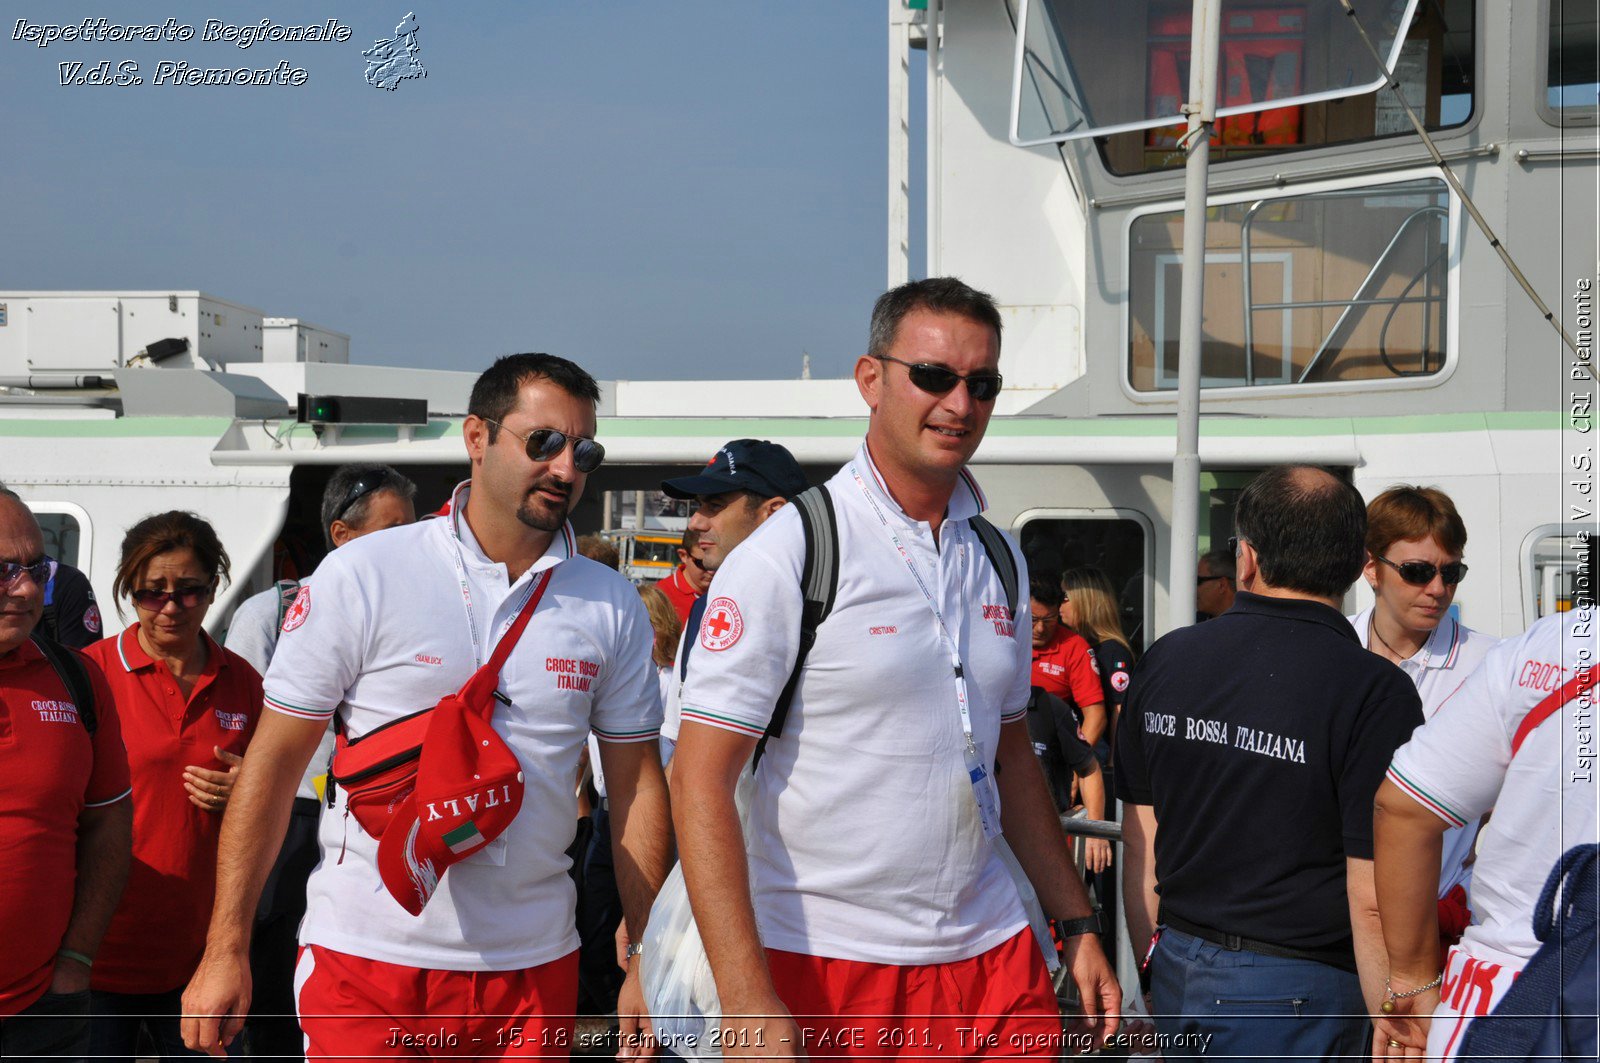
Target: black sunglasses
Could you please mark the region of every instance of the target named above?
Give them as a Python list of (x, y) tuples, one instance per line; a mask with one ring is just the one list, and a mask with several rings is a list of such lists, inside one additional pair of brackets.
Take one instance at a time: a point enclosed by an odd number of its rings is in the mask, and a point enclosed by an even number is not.
[(347, 492), (342, 502), (333, 515), (328, 524), (341, 520), (350, 509), (361, 499), (385, 486), (387, 479), (386, 473), (368, 473), (356, 481)]
[(129, 596), (137, 606), (154, 611), (162, 610), (170, 600), (175, 602), (183, 609), (193, 609), (210, 593), (210, 586), (189, 586), (170, 591), (165, 591), (145, 588), (131, 591)]
[(1224, 579), (1229, 578), (1221, 575), (1203, 576), (1197, 575), (1196, 580), (1197, 587), (1213, 580)]
[(11, 588), (19, 579), (25, 571), (39, 587), (43, 587), (52, 579), (56, 571), (57, 562), (47, 557), (43, 557), (37, 561), (29, 563), (9, 562), (0, 562), (0, 588)]
[(493, 424), (524, 442), (526, 455), (533, 461), (543, 463), (554, 459), (571, 442), (573, 446), (573, 461), (578, 471), (586, 474), (595, 471), (604, 461), (604, 446), (592, 439), (568, 435), (558, 430), (550, 428), (536, 429), (526, 435), (517, 432), (492, 419), (484, 418), (487, 423)]
[(1396, 563), (1378, 554), (1376, 559), (1395, 569), (1406, 583), (1417, 586), (1427, 586), (1437, 574), (1447, 586), (1453, 586), (1459, 584), (1468, 571), (1468, 565), (1459, 561), (1437, 566), (1432, 563), (1414, 560)]
[(993, 401), (1001, 391), (1003, 379), (1000, 373), (974, 373), (963, 376), (944, 366), (928, 363), (913, 363), (885, 355), (878, 355), (879, 360), (891, 362), (907, 367), (910, 381), (919, 389), (931, 394), (942, 396), (951, 391), (958, 382), (965, 382), (969, 396), (976, 402)]

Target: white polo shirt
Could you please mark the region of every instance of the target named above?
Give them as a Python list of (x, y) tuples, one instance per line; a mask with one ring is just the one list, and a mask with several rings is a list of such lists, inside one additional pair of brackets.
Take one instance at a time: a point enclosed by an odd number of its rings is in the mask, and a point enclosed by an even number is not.
[(1386, 777), (1453, 827), (1475, 822), (1492, 807), (1495, 813), (1483, 830), (1471, 888), (1472, 922), (1458, 947), (1476, 957), (1520, 968), (1539, 946), (1531, 926), (1533, 907), (1547, 877), (1564, 851), (1574, 845), (1597, 840), (1595, 765), (1595, 690), (1569, 703), (1533, 731), (1513, 756), (1512, 741), (1523, 720), (1547, 695), (1572, 678), (1579, 667), (1596, 667), (1595, 616), (1567, 613), (1541, 619), (1522, 636), (1499, 643), (1476, 670), (1396, 754)]
[[(1398, 665), (1416, 686), (1422, 705), (1425, 720), (1431, 718), (1443, 703), (1479, 665), (1485, 657), (1501, 640), (1466, 627), (1450, 616), (1445, 616), (1416, 655)], [(1476, 821), (1446, 831), (1443, 839), (1438, 896), (1442, 898), (1458, 885), (1469, 889), (1473, 867), (1469, 862), (1478, 833), (1478, 825)], [(1362, 645), (1370, 649), (1372, 606), (1349, 619)]]
[[(756, 773), (747, 833), (753, 899), (762, 941), (767, 947), (811, 955), (903, 965), (953, 962), (981, 954), (1027, 926), (1016, 888), (983, 831), (965, 765), (952, 662), (942, 645), (932, 610), (847, 465), (827, 483), (838, 519), (840, 568), (836, 601), (806, 661), (782, 734), (769, 743)], [(682, 691), (682, 720), (758, 737), (763, 732), (798, 652), (804, 537), (798, 509), (787, 505), (761, 526), (719, 567)], [(974, 737), (991, 774), (1001, 723), (1025, 717), (1031, 660), (1031, 630), (1007, 612), (1007, 594), (968, 521), (986, 505), (975, 482), (965, 471), (947, 510), (936, 546), (928, 524), (911, 520), (885, 491), (863, 445), (853, 464), (929, 586), (964, 663)], [(1015, 600), (1027, 604), (1024, 561), (1012, 543), (1020, 580)]]
[(545, 595), (501, 673), (499, 688), (514, 704), (496, 704), (492, 724), (515, 752), (524, 771), (526, 790), (521, 811), (504, 834), (482, 851), (452, 867), (420, 917), (412, 917), (387, 894), (376, 867), (377, 844), (343, 809), (343, 790), (319, 827), (323, 859), (311, 875), (300, 941), (379, 961), (445, 970), (515, 970), (548, 962), (576, 950), (575, 901), (565, 850), (574, 837), (577, 812), (574, 787), (581, 749), (591, 728), (604, 742), (655, 741), (661, 713), (649, 618), (635, 589), (615, 571), (573, 553), (570, 527), (555, 536), (549, 551), (512, 584), (505, 567), (485, 557), (464, 520), (467, 484), (453, 495), (452, 515), (359, 538), (329, 555), (319, 567), (308, 599), (291, 608), (264, 684), (267, 707), (300, 718), (325, 719), (336, 712), (352, 738), (434, 703), (463, 685), (513, 619), (536, 576), (554, 567)]

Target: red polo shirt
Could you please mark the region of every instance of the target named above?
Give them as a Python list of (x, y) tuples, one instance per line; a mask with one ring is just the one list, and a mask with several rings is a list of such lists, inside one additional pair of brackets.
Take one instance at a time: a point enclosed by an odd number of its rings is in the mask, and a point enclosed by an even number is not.
[(694, 601), (701, 593), (694, 590), (684, 575), (684, 566), (680, 565), (673, 573), (655, 584), (656, 588), (664, 593), (677, 612), (681, 623), (686, 623)]
[(0, 850), (6, 857), (0, 860), (0, 1016), (14, 1015), (35, 1002), (48, 988), (73, 906), (79, 819), (84, 809), (112, 804), (129, 796), (129, 776), (116, 707), (101, 669), (89, 664), (98, 727), (91, 739), (68, 692), (43, 654), (30, 641), (0, 657)]
[(1105, 699), (1098, 676), (1093, 667), (1090, 648), (1084, 638), (1062, 625), (1052, 640), (1043, 649), (1033, 649), (1031, 682), (1081, 710), (1084, 706), (1103, 703)]
[(213, 745), (242, 756), (262, 710), (262, 682), (256, 671), (243, 659), (207, 638), (207, 664), (186, 701), (167, 669), (150, 658), (139, 644), (136, 625), (84, 651), (103, 668), (120, 711), (133, 785), (133, 859), (127, 886), (95, 962), (91, 980), (94, 989), (123, 993), (159, 993), (183, 986), (195, 969), (202, 953), (213, 901), (221, 813), (204, 811), (191, 802), (183, 784), (183, 771), (188, 764), (219, 771), (228, 767), (213, 754)]

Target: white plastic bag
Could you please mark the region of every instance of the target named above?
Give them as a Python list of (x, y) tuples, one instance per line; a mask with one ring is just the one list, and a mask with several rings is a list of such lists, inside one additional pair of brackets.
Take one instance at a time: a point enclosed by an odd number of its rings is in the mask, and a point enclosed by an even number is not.
[[(711, 968), (691, 909), (680, 862), (671, 869), (652, 907), (641, 952), (641, 986), (656, 1036), (663, 1046), (689, 1060), (721, 1060), (720, 1040), (715, 1034), (721, 1026), (722, 1011)], [(742, 835), (748, 840), (747, 822), (754, 785), (754, 774), (747, 764), (736, 785), (735, 800)]]
[(652, 907), (641, 954), (641, 984), (656, 1036), (662, 1045), (686, 1059), (721, 1059), (720, 1048), (713, 1048), (710, 1031), (720, 1023), (721, 1010), (711, 969), (691, 910), (680, 863), (672, 868)]

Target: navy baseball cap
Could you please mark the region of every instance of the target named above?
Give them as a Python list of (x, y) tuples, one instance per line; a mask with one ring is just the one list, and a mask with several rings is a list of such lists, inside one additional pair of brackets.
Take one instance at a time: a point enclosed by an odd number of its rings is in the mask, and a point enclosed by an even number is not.
[(731, 441), (718, 450), (699, 474), (662, 481), (661, 490), (670, 497), (683, 499), (720, 494), (733, 491), (751, 491), (765, 498), (778, 497), (789, 499), (805, 490), (808, 485), (802, 469), (791, 453), (784, 446), (767, 441), (745, 438)]

